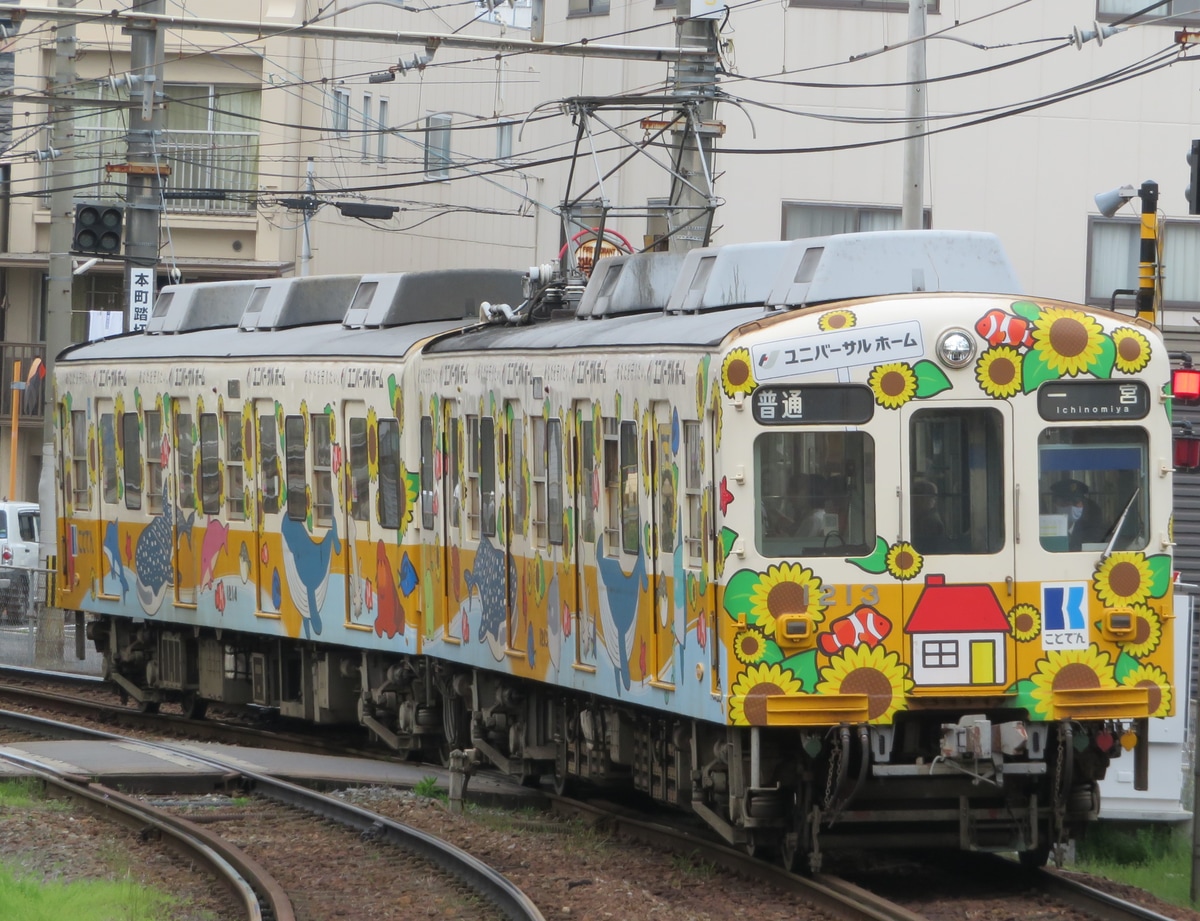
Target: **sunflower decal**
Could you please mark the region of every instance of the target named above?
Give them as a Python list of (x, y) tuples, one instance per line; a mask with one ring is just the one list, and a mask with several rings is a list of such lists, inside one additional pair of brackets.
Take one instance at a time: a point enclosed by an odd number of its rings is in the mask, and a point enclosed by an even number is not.
[(924, 561), (922, 556), (909, 542), (901, 541), (889, 548), (886, 557), (886, 569), (892, 576), (901, 581), (907, 581), (916, 577), (921, 571)]
[(1100, 689), (1116, 687), (1113, 668), (1108, 655), (1094, 644), (1085, 649), (1052, 650), (1046, 658), (1039, 661), (1035, 673), (1031, 676), (1032, 688), (1031, 694), (1037, 715), (1053, 717), (1053, 699), (1056, 691)]
[(729, 719), (733, 725), (767, 725), (767, 701), (771, 696), (794, 695), (801, 693), (801, 683), (791, 670), (782, 668), (779, 664), (752, 665), (734, 681), (730, 694)]
[(824, 331), (834, 331), (846, 329), (856, 326), (857, 318), (851, 310), (839, 309), (827, 312), (818, 318), (818, 328)]
[(722, 387), (727, 396), (732, 397), (737, 393), (750, 393), (755, 389), (756, 383), (754, 379), (750, 354), (747, 348), (736, 348), (731, 350), (722, 363), (721, 377)]
[(372, 406), (368, 409), (367, 420), (367, 462), (369, 479), (373, 482), (378, 480), (379, 470), (379, 431), (377, 414)]
[(1146, 688), (1149, 694), (1149, 715), (1153, 717), (1165, 717), (1170, 714), (1172, 707), (1172, 687), (1168, 675), (1161, 669), (1155, 666), (1142, 664), (1125, 676), (1121, 683), (1123, 687)]
[(1160, 615), (1153, 609), (1145, 605), (1138, 605), (1133, 608), (1134, 617), (1133, 636), (1124, 646), (1125, 652), (1136, 658), (1143, 658), (1154, 652), (1162, 642), (1162, 623)]
[(899, 408), (911, 400), (916, 395), (917, 383), (915, 374), (911, 366), (906, 363), (889, 363), (873, 368), (868, 378), (868, 382), (877, 403), (884, 408), (893, 409)]
[(826, 666), (820, 670), (820, 677), (814, 692), (818, 694), (836, 694), (865, 695), (868, 700), (868, 722), (878, 724), (890, 722), (897, 711), (905, 707), (905, 695), (912, 687), (913, 683), (897, 653), (886, 651), (882, 646), (870, 647), (863, 645), (856, 647), (847, 647)]
[(1015, 606), (1008, 612), (1008, 620), (1012, 629), (1012, 634), (1018, 642), (1030, 642), (1041, 634), (1041, 613), (1034, 605), (1023, 603)]
[(1147, 338), (1138, 330), (1128, 327), (1120, 327), (1113, 331), (1112, 338), (1115, 348), (1115, 366), (1117, 370), (1127, 374), (1135, 374), (1144, 369), (1150, 360), (1151, 348)]
[(819, 603), (822, 592), (822, 582), (811, 570), (795, 563), (785, 563), (771, 566), (760, 577), (750, 593), (750, 617), (766, 636), (774, 633), (776, 619), (787, 614), (810, 614), (815, 623), (820, 623), (823, 618), (825, 607)]
[(1098, 322), (1092, 317), (1080, 311), (1064, 308), (1046, 307), (1035, 322), (1033, 332), (1034, 348), (1041, 356), (1050, 369), (1059, 375), (1074, 377), (1087, 372), (1098, 363), (1101, 356), (1104, 340), (1103, 332)]
[(975, 364), (975, 376), (982, 390), (993, 398), (1006, 399), (1021, 392), (1022, 386), (1022, 359), (1019, 351), (1011, 346), (1002, 345), (985, 350)]
[(761, 630), (755, 627), (749, 627), (736, 634), (733, 647), (735, 655), (738, 661), (746, 665), (753, 665), (761, 661), (767, 653), (767, 639)]
[(1150, 564), (1143, 554), (1134, 552), (1116, 552), (1107, 557), (1093, 576), (1093, 586), (1100, 600), (1107, 606), (1112, 607), (1143, 604), (1151, 595), (1153, 576)]

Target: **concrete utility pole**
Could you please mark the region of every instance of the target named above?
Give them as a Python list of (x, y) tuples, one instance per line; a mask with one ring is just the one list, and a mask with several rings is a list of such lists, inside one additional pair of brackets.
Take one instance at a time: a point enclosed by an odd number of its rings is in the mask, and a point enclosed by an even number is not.
[(700, 102), (688, 124), (679, 125), (673, 131), (678, 147), (676, 172), (673, 176), (668, 210), (669, 246), (671, 252), (683, 252), (709, 243), (713, 215), (712, 198), (714, 141), (717, 132), (714, 126), (717, 47), (717, 21), (709, 18), (693, 18), (708, 10), (702, 0), (677, 0), (679, 49), (702, 52), (701, 56), (676, 62), (674, 84), (675, 94), (695, 96)]
[[(164, 107), (162, 103), (164, 31), (157, 23), (130, 22), (122, 30), (131, 36), (130, 103), (125, 169), (127, 176), (127, 213), (125, 290), (131, 306), (142, 309), (147, 320), (154, 290), (159, 251), (160, 214), (162, 209), (162, 181), (165, 168), (160, 162), (156, 148), (161, 138), (164, 124)], [(146, 0), (139, 9), (149, 14), (163, 14), (166, 0)], [(131, 311), (127, 310), (124, 329), (145, 327), (144, 320), (135, 321)], [(146, 284), (146, 269), (150, 269), (148, 290)], [(135, 296), (143, 298), (140, 303), (135, 303)]]
[[(48, 558), (58, 555), (55, 445), (57, 410), (53, 379), (56, 355), (70, 344), (73, 268), (70, 253), (73, 223), (74, 145), (74, 104), (76, 41), (74, 21), (65, 21), (57, 27), (53, 69), (49, 79), (50, 123), (49, 179), (51, 212), (45, 344), (46, 383), (44, 389), (43, 446), (39, 478), (40, 532), (40, 555), (43, 567)], [(56, 611), (49, 611), (41, 619), (37, 633), (35, 656), (37, 664), (62, 662), (64, 623)], [(73, 9), (76, 0), (60, 0), (64, 8)]]
[(904, 147), (904, 167), (902, 205), (902, 229), (922, 229), (924, 225), (923, 202), (923, 189), (926, 100), (926, 43), (923, 38), (926, 32), (926, 0), (909, 0), (908, 87), (906, 113), (908, 121), (907, 136)]

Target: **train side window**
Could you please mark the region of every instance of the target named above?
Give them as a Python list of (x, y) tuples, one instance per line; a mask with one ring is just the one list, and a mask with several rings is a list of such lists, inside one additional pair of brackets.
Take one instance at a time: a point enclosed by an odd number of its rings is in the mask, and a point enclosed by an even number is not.
[(536, 547), (545, 547), (547, 542), (548, 509), (547, 504), (547, 456), (546, 420), (538, 416), (530, 419), (530, 426), (532, 447), (531, 454), (531, 476), (534, 495), (533, 508), (533, 533)]
[(334, 424), (334, 416), (330, 413), (311, 413), (313, 478), (314, 488), (314, 523), (328, 527), (333, 520), (332, 455), (332, 428)]
[(461, 463), (461, 422), (452, 406), (448, 404), (446, 410), (447, 470), (448, 479), (447, 492), (449, 503), (449, 525), (456, 528), (460, 527), (462, 502)]
[(73, 482), (71, 486), (73, 503), (76, 511), (89, 509), (91, 503), (91, 490), (88, 469), (88, 456), (87, 413), (82, 410), (71, 411), (72, 476)]
[(841, 557), (866, 555), (874, 546), (876, 532), (874, 444), (870, 435), (862, 431), (825, 431), (808, 429), (801, 431), (772, 431), (759, 435), (754, 445), (756, 501), (760, 513), (757, 528), (757, 543), (761, 553), (769, 557)]
[(496, 533), (497, 518), (496, 495), (496, 449), (494, 421), (491, 417), (482, 417), (480, 421), (480, 454), (479, 477), (481, 493), (480, 518), (481, 533), (485, 536), (495, 537)]
[(218, 416), (214, 413), (201, 413), (199, 418), (200, 454), (201, 508), (206, 515), (218, 515), (221, 508), (221, 498), (219, 436)]
[(125, 494), (125, 506), (129, 509), (140, 509), (142, 504), (142, 465), (140, 427), (137, 412), (128, 412), (123, 414), (121, 421), (121, 435), (123, 454), (123, 467)]
[(395, 418), (379, 419), (378, 428), (379, 456), (379, 502), (378, 515), (381, 526), (388, 529), (399, 529), (407, 499), (406, 491), (407, 487), (401, 475), (399, 424)]
[(148, 512), (159, 515), (162, 511), (162, 486), (163, 482), (162, 463), (162, 416), (159, 410), (148, 410), (144, 413), (145, 421), (146, 467), (147, 473), (145, 488)]
[(279, 444), (276, 415), (273, 411), (260, 413), (258, 431), (259, 446), (262, 510), (264, 514), (277, 514), (280, 509), (280, 477)]
[(620, 464), (620, 446), (618, 434), (618, 423), (616, 419), (604, 417), (602, 421), (603, 452), (602, 456), (605, 500), (604, 517), (604, 551), (607, 556), (618, 556), (621, 544), (620, 536), (621, 524), (621, 500), (622, 484)]
[(551, 419), (547, 429), (547, 456), (548, 532), (549, 542), (554, 545), (562, 545), (564, 541), (563, 520), (563, 448), (561, 419)]
[(506, 415), (509, 425), (509, 436), (507, 442), (509, 456), (508, 461), (509, 506), (511, 510), (511, 528), (515, 531), (523, 532), (528, 528), (529, 511), (527, 491), (527, 469), (524, 436), (524, 418), (521, 412), (519, 403), (509, 401), (506, 405)]
[(227, 513), (230, 520), (243, 520), (245, 516), (244, 485), (244, 460), (243, 435), (240, 412), (226, 412), (224, 418), (226, 437), (225, 449), (226, 479), (226, 499)]
[(909, 485), (910, 540), (921, 554), (992, 554), (1000, 551), (1005, 545), (1005, 458), (1002, 416), (996, 409), (925, 409), (913, 413), (910, 426), (910, 468), (912, 475)]
[(1112, 541), (1114, 550), (1141, 550), (1149, 542), (1148, 441), (1146, 430), (1134, 427), (1093, 425), (1085, 427), (1046, 428), (1038, 435), (1040, 511), (1039, 528), (1041, 547), (1052, 552), (1104, 551)]
[(434, 529), (434, 490), (433, 421), (431, 416), (421, 416), (420, 427), (420, 476), (422, 528), (429, 530)]
[(640, 546), (640, 490), (638, 480), (638, 462), (639, 448), (637, 432), (637, 423), (632, 421), (622, 421), (620, 428), (621, 535), (622, 539), (622, 548), (626, 553), (637, 554)]
[(580, 403), (577, 407), (577, 415), (579, 431), (579, 469), (581, 473), (577, 503), (582, 541), (590, 543), (595, 541), (595, 507), (593, 503), (593, 484), (596, 472), (595, 441), (595, 426), (590, 404)]
[(466, 487), (465, 504), (467, 524), (467, 539), (476, 540), (480, 537), (480, 498), (481, 494), (480, 479), (481, 448), (480, 439), (480, 417), (469, 414), (466, 418), (466, 438), (467, 442), (466, 465)]
[(704, 524), (702, 512), (702, 477), (703, 469), (701, 448), (700, 425), (698, 421), (685, 421), (683, 425), (684, 449), (683, 493), (684, 497), (684, 543), (688, 565), (695, 567), (700, 566), (703, 560)]
[(284, 440), (287, 514), (290, 519), (300, 521), (307, 520), (307, 490), (305, 439), (305, 418), (299, 415), (287, 415), (284, 421)]
[(105, 412), (100, 414), (100, 445), (101, 467), (102, 497), (104, 503), (116, 504), (118, 496), (116, 451), (116, 437), (114, 417), (113, 412)]
[(176, 450), (178, 505), (178, 510), (190, 510), (195, 508), (194, 463), (194, 443), (193, 418), (187, 407), (187, 402), (183, 400), (176, 401), (177, 410), (175, 414)]
[(357, 521), (366, 521), (369, 517), (369, 490), (370, 474), (368, 460), (367, 435), (367, 420), (361, 416), (348, 419), (349, 444), (348, 449), (348, 460), (350, 471), (350, 486), (349, 507), (351, 517)]

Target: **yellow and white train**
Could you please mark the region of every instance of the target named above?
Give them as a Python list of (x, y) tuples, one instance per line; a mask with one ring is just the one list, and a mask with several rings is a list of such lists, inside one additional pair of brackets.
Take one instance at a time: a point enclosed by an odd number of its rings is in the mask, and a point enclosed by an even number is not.
[(317, 722), (360, 722), (396, 750), (420, 755), (470, 747), (501, 769), (526, 778), (623, 782), (698, 814), (729, 841), (815, 867), (829, 846), (899, 842), (1018, 852), (1035, 864), (1097, 812), (1097, 783), (1114, 757), (1132, 758), (1144, 778), (1148, 720), (1173, 713), (1170, 362), (1158, 330), (1126, 315), (1022, 295), (996, 239), (982, 234), (895, 231), (605, 259), (584, 288), (543, 267), (528, 275), (480, 270), (183, 285), (162, 290), (148, 331), (70, 348), (57, 361), (62, 606), (84, 612), (113, 682), (148, 708), (173, 700), (198, 717), (207, 702), (262, 705)]

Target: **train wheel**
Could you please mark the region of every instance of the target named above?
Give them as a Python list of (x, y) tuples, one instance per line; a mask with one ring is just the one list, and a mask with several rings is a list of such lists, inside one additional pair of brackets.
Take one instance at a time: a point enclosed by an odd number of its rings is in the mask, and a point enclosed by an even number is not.
[(575, 778), (569, 774), (567, 766), (567, 742), (564, 738), (557, 745), (553, 776), (553, 790), (556, 795), (565, 797), (572, 796), (576, 787)]
[(1048, 860), (1051, 849), (1050, 843), (1043, 843), (1032, 849), (1019, 852), (1019, 859), (1022, 866), (1028, 869), (1039, 869), (1045, 866)]
[(181, 711), (184, 718), (192, 720), (201, 720), (205, 717), (207, 709), (207, 701), (202, 698), (195, 692), (187, 692), (182, 698), (180, 704)]
[(780, 848), (780, 861), (785, 870), (791, 873), (803, 873), (809, 868), (806, 862), (807, 852), (803, 845), (802, 835), (794, 832), (782, 836)]
[(470, 717), (462, 700), (457, 694), (451, 692), (442, 694), (442, 717), (443, 739), (438, 752), (443, 764), (448, 765), (450, 752), (456, 750), (464, 750), (470, 747)]
[(138, 710), (142, 713), (150, 715), (158, 713), (160, 708), (160, 702), (156, 700), (146, 700), (138, 702)]
[(780, 837), (778, 831), (764, 832), (748, 831), (744, 849), (750, 857), (757, 860), (772, 861), (780, 852)]

